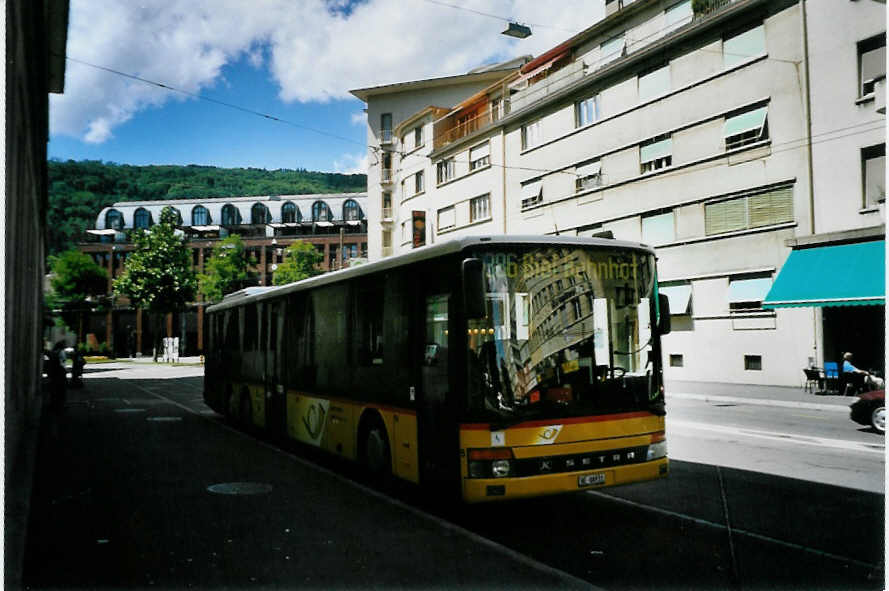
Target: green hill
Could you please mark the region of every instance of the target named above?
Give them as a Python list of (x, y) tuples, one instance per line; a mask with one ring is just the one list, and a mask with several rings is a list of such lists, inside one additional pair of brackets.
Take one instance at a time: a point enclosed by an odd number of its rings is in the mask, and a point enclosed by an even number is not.
[(84, 230), (94, 227), (97, 214), (102, 208), (121, 201), (323, 193), (360, 192), (366, 191), (366, 175), (315, 172), (306, 170), (241, 168), (230, 169), (195, 165), (180, 166), (176, 165), (133, 166), (97, 161), (49, 160), (48, 165), (49, 191), (48, 225), (49, 229), (49, 253), (54, 254), (72, 247)]

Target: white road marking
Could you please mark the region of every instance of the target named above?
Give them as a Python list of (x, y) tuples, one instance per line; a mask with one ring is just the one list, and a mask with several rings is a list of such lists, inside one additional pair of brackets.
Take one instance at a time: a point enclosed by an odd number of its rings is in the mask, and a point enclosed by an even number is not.
[[(740, 535), (803, 551), (812, 554), (842, 562), (853, 564), (870, 569), (876, 569), (880, 566), (855, 559), (823, 551), (817, 549), (740, 529), (733, 526), (731, 530), (733, 534)], [(598, 491), (587, 491), (588, 494), (604, 499), (638, 508), (689, 521), (706, 526), (725, 530), (729, 528), (724, 524), (709, 521), (684, 514), (622, 498)]]
[(885, 444), (871, 443), (826, 438), (804, 435), (799, 435), (742, 428), (689, 421), (667, 419), (668, 439), (670, 431), (676, 428), (715, 432), (724, 435), (733, 435), (764, 439), (779, 442), (847, 450), (884, 455), (885, 451)]
[(179, 407), (189, 413), (197, 415), (219, 426), (243, 437), (265, 448), (281, 454), (302, 465), (320, 472), (341, 482), (359, 489), (363, 492), (419, 517), (436, 524), (444, 529), (454, 532), (471, 540), (500, 552), (525, 565), (559, 578), (575, 587), (589, 589), (593, 591), (606, 591), (600, 587), (594, 586), (587, 581), (541, 562), (501, 544), (472, 532), (448, 521), (423, 511), (345, 477), (337, 473), (291, 454), (266, 442), (257, 439), (224, 423), (209, 418), (200, 411), (196, 411), (165, 396), (150, 391), (134, 383), (133, 386)]

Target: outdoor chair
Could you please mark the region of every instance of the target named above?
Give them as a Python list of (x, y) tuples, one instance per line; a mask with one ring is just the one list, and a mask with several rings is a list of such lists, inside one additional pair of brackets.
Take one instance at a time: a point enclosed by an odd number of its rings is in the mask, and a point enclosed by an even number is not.
[(839, 392), (839, 365), (835, 362), (824, 362), (824, 390), (829, 391), (834, 391)]
[(810, 392), (820, 391), (824, 389), (824, 376), (821, 368), (811, 368), (802, 369), (806, 377), (805, 388), (804, 386), (805, 391)]

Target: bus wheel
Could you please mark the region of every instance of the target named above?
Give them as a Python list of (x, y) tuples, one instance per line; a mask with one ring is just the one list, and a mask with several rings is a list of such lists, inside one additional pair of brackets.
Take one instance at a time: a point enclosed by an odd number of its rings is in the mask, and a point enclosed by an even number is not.
[(388, 440), (383, 425), (374, 420), (366, 429), (363, 447), (363, 462), (365, 467), (371, 476), (376, 479), (384, 478), (389, 472), (391, 468), (390, 452)]

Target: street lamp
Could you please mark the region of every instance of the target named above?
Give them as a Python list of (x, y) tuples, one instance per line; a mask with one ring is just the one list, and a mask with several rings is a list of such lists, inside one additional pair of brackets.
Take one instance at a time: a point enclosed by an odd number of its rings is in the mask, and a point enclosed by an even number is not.
[(513, 22), (510, 22), (507, 29), (500, 34), (522, 39), (529, 37), (532, 33), (530, 27)]

